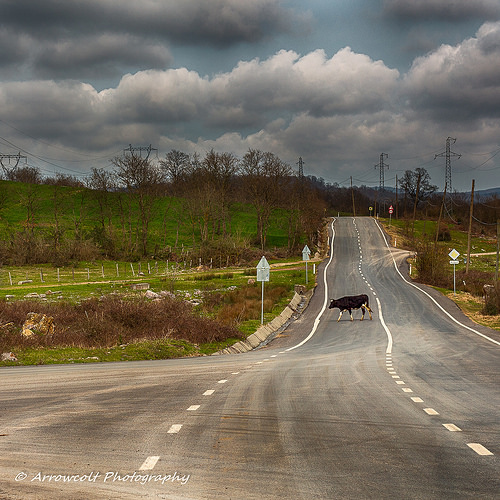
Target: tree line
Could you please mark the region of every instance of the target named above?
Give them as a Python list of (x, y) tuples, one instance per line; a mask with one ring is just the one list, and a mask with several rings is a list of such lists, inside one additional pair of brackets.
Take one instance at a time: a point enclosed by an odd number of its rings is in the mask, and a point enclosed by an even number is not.
[[(63, 264), (70, 260), (87, 260), (99, 258), (136, 260), (144, 256), (177, 258), (180, 234), (190, 233), (189, 247), (205, 257), (216, 252), (228, 262), (237, 263), (243, 247), (252, 247), (262, 252), (267, 251), (270, 225), (278, 219), (286, 238), (285, 253), (290, 254), (298, 251), (304, 243), (315, 247), (318, 229), (326, 215), (379, 215), (387, 217), (389, 204), (394, 206), (392, 217), (411, 219), (417, 217), (438, 219), (443, 199), (424, 168), (407, 170), (398, 182), (398, 192), (367, 187), (344, 187), (313, 176), (300, 176), (274, 153), (251, 149), (240, 158), (231, 153), (210, 150), (203, 156), (171, 150), (160, 161), (132, 153), (113, 158), (111, 170), (93, 168), (85, 182), (60, 173), (44, 179), (37, 168), (28, 166), (5, 169), (2, 178), (23, 183), (27, 188), (20, 192), (18, 201), (24, 213), (21, 229), (10, 227), (9, 236), (0, 241), (0, 257), (4, 263), (15, 256), (20, 263), (57, 262)], [(500, 203), (495, 196), (478, 202), (474, 208), (477, 232), (488, 232), (499, 217)], [(234, 209), (237, 202), (253, 207), (253, 238), (243, 238), (233, 223)], [(469, 201), (465, 195), (452, 193), (453, 211), (442, 218), (458, 225), (468, 220)], [(37, 222), (41, 202), (51, 204), (52, 220), (42, 228)], [(161, 219), (161, 238), (152, 238), (151, 227), (158, 224)], [(0, 194), (0, 224), (7, 200), (4, 192)], [(45, 185), (48, 190), (43, 201), (36, 185)], [(64, 187), (72, 187), (68, 196)]]
[[(230, 153), (207, 152), (203, 157), (197, 154), (190, 155), (173, 149), (158, 161), (132, 153), (112, 159), (112, 170), (93, 168), (84, 184), (74, 177), (58, 174), (53, 178), (42, 178), (37, 168), (24, 166), (3, 174), (5, 179), (27, 184), (18, 201), (24, 212), (22, 229), (10, 232), (10, 241), (3, 241), (3, 262), (14, 247), (31, 248), (31, 255), (25, 255), (23, 263), (57, 260), (63, 253), (66, 261), (86, 257), (82, 249), (94, 247), (101, 256), (114, 259), (127, 258), (132, 259), (165, 252), (165, 247), (178, 248), (180, 231), (185, 234), (188, 227), (191, 235), (190, 247), (201, 250), (231, 253), (231, 261), (236, 260), (241, 246), (258, 248), (262, 252), (268, 248), (268, 234), (272, 223), (279, 219), (280, 229), (286, 233), (286, 253), (295, 252), (305, 242), (314, 246), (327, 206), (319, 190), (306, 179), (297, 177), (290, 166), (273, 153), (250, 149), (241, 159)], [(252, 206), (254, 217), (254, 238), (240, 238), (232, 222), (236, 202)], [(43, 202), (51, 204), (52, 220), (43, 230), (37, 222), (39, 207)], [(151, 226), (158, 223), (158, 219), (162, 220), (163, 240), (152, 242)], [(41, 184), (50, 187), (45, 193), (45, 201), (36, 187)], [(64, 186), (73, 188), (68, 199), (63, 190)], [(0, 196), (0, 220), (4, 204)], [(172, 235), (172, 219), (176, 226)]]

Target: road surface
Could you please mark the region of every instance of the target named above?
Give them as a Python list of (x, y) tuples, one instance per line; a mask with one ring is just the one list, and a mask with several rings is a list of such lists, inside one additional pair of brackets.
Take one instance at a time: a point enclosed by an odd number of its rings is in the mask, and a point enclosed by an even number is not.
[[(500, 334), (468, 322), (453, 304), (426, 288), (408, 283), (398, 269), (404, 269), (400, 251), (390, 250), (376, 221), (370, 218), (340, 218), (335, 221), (333, 251), (319, 268), (317, 291), (303, 315), (269, 345), (246, 354), (145, 362), (2, 368), (0, 416), (0, 499), (129, 499), (152, 498), (177, 499), (500, 499)], [(374, 320), (359, 321), (360, 311), (354, 312), (355, 322), (346, 313), (338, 323), (338, 310), (328, 310), (328, 299), (357, 293), (368, 293)]]

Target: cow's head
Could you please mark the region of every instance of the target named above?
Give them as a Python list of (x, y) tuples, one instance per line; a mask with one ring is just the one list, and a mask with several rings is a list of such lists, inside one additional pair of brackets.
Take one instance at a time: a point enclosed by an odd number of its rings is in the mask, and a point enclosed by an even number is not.
[(329, 307), (329, 308), (333, 308), (337, 307), (337, 301), (335, 299), (331, 299), (331, 301)]

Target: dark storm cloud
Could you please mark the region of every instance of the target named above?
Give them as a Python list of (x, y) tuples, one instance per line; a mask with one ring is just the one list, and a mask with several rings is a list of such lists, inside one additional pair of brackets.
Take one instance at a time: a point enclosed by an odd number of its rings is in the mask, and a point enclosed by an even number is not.
[(462, 121), (481, 120), (500, 117), (500, 23), (485, 23), (474, 38), (470, 38), (455, 46), (443, 45), (435, 51), (425, 56), (416, 59), (405, 79), (405, 91), (409, 97), (412, 109), (430, 114), (435, 119)]
[(295, 24), (305, 22), (308, 16), (294, 14), (291, 10), (283, 8), (279, 0), (141, 0), (88, 0), (84, 2), (75, 0), (47, 0), (34, 2), (30, 0), (3, 0), (0, 4), (0, 17), (4, 26), (9, 26), (20, 32), (26, 32), (41, 40), (61, 39), (84, 33), (88, 35), (105, 32), (128, 33), (140, 36), (157, 38), (169, 43), (174, 42), (196, 44), (201, 42), (218, 45), (228, 45), (244, 41), (253, 42), (263, 39), (274, 33), (287, 32), (293, 28)]
[(125, 68), (167, 68), (172, 62), (171, 54), (163, 45), (155, 44), (136, 37), (124, 34), (104, 34), (87, 38), (73, 38), (58, 42), (47, 42), (34, 58), (34, 75), (43, 78), (77, 78), (85, 72), (85, 78), (113, 76)]
[(384, 0), (383, 10), (386, 15), (393, 17), (401, 21), (446, 21), (450, 22), (463, 21), (473, 19), (496, 20), (500, 19), (500, 6), (498, 0)]
[(0, 0), (0, 17), (2, 24), (0, 40), (5, 39), (8, 49), (0, 50), (0, 66), (14, 64), (25, 69), (28, 75), (31, 68), (35, 77), (50, 78), (80, 78), (88, 80), (98, 75), (102, 77), (147, 69), (164, 69), (172, 64), (171, 45), (227, 47), (240, 43), (255, 43), (292, 30), (298, 25), (303, 28), (308, 24), (307, 15), (296, 15), (292, 10), (282, 7), (280, 0), (141, 0), (88, 0), (84, 2), (75, 0), (47, 0), (34, 2), (30, 0)]

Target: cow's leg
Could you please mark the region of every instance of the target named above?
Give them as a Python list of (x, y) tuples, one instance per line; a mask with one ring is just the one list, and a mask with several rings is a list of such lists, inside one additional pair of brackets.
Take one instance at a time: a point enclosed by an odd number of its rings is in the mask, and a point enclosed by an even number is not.
[(365, 307), (363, 304), (360, 309), (361, 309), (362, 313), (362, 315), (360, 321), (363, 321), (365, 313)]
[(348, 309), (350, 316), (350, 320), (353, 321), (353, 318), (351, 309)]
[(365, 306), (368, 311), (370, 318), (370, 320), (372, 320), (372, 316), (371, 312), (372, 312), (371, 308), (367, 305), (365, 305)]
[(340, 310), (340, 312), (339, 316), (337, 320), (337, 322), (339, 322), (344, 311), (342, 310)]

